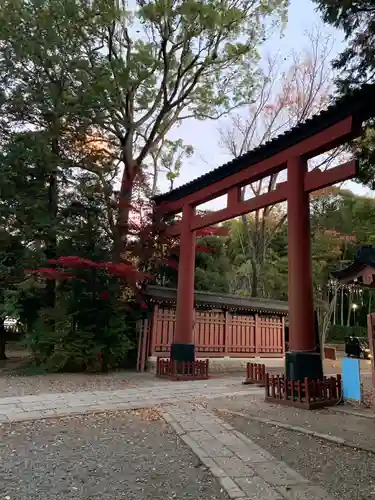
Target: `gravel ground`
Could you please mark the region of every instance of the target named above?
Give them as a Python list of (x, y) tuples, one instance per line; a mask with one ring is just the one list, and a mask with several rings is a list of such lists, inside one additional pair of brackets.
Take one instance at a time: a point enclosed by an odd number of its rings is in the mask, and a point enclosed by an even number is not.
[[(250, 397), (240, 395), (235, 397), (216, 399), (208, 402), (209, 409), (218, 410), (238, 412), (249, 419), (253, 417), (279, 422), (285, 424), (304, 428), (307, 430), (338, 437), (343, 439), (355, 447), (364, 447), (365, 451), (369, 449), (375, 453), (375, 435), (373, 431), (375, 421), (359, 416), (362, 414), (369, 416), (374, 416), (373, 410), (347, 404), (329, 408), (313, 411), (306, 410), (289, 406), (268, 403), (264, 401), (264, 396), (260, 395), (253, 395)], [(359, 415), (347, 414), (343, 411), (354, 411), (359, 413)]]
[(220, 486), (205, 468), (200, 467), (195, 457), (158, 416), (154, 410), (116, 413), (39, 421), (32, 423), (7, 424), (0, 427), (0, 498), (7, 500), (111, 500), (124, 499), (167, 500), (171, 499), (192, 500), (228, 500), (226, 493), (221, 491)]
[(371, 374), (362, 374), (361, 372), (361, 378), (362, 390), (364, 395), (370, 394), (372, 391), (372, 378)]
[(0, 376), (0, 397), (34, 395), (44, 393), (58, 393), (103, 390), (112, 390), (125, 389), (131, 387), (136, 387), (143, 383), (152, 381), (156, 378), (148, 373), (141, 374), (133, 372), (120, 371), (107, 374), (56, 374), (25, 376), (15, 376), (7, 373)]
[(277, 458), (286, 462), (289, 466), (314, 483), (322, 487), (333, 496), (341, 500), (375, 500), (375, 455), (329, 443), (318, 439), (268, 425), (241, 417), (225, 415), (220, 412), (219, 416), (225, 420)]

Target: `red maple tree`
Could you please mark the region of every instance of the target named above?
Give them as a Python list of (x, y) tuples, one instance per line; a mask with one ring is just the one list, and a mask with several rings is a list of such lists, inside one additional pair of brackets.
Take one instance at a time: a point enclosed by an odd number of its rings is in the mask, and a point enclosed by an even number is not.
[[(179, 239), (175, 237), (170, 237), (167, 230), (173, 221), (165, 220), (157, 215), (151, 202), (141, 199), (131, 205), (131, 214), (129, 218), (128, 239), (124, 248), (123, 262), (98, 262), (78, 256), (62, 256), (56, 259), (48, 260), (48, 264), (55, 267), (49, 268), (45, 267), (25, 272), (36, 275), (43, 279), (61, 281), (77, 278), (77, 272), (84, 270), (101, 270), (111, 277), (120, 279), (122, 283), (126, 283), (131, 288), (138, 303), (143, 307), (147, 307), (143, 293), (144, 285), (152, 279), (152, 273), (158, 272), (157, 267), (166, 266), (178, 270)], [(197, 231), (198, 239), (210, 236), (228, 236), (229, 229), (225, 227), (210, 227)], [(212, 253), (216, 250), (206, 245), (198, 244), (196, 248), (196, 253)], [(104, 300), (108, 300), (109, 294), (104, 291), (101, 296)]]

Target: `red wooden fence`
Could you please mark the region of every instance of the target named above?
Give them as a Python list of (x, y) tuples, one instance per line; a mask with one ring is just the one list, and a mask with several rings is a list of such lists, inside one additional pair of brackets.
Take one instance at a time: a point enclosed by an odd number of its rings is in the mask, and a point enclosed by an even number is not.
[(168, 359), (161, 359), (160, 356), (157, 360), (156, 374), (160, 377), (166, 377), (175, 380), (204, 380), (209, 378), (209, 364), (208, 359), (204, 360), (178, 363), (177, 361), (172, 361)]
[[(225, 356), (236, 357), (282, 357), (284, 353), (284, 319), (279, 317), (265, 317), (257, 315), (240, 315), (233, 313), (214, 310), (197, 310), (195, 314), (194, 340), (197, 357), (221, 357)], [(151, 340), (149, 352), (151, 356), (166, 356), (170, 349), (170, 345), (173, 341), (175, 322), (175, 310), (155, 306), (153, 316), (151, 330)]]
[(299, 407), (307, 409), (315, 409), (322, 408), (326, 406), (334, 406), (340, 403), (342, 398), (342, 390), (341, 375), (326, 377), (321, 380), (311, 380), (305, 376), (303, 381), (288, 380), (284, 375), (280, 376), (270, 376), (267, 372), (265, 383), (266, 388), (265, 399), (269, 402), (275, 402), (286, 405)]
[(246, 368), (246, 379), (244, 384), (256, 384), (261, 386), (265, 386), (266, 378), (266, 368), (265, 364), (255, 363), (247, 363)]

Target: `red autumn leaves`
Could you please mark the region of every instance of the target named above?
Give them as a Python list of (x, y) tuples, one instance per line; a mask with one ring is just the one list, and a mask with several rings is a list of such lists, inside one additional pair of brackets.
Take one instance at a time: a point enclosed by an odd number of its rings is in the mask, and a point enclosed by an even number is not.
[(331, 236), (338, 239), (342, 241), (355, 241), (356, 239), (355, 235), (345, 235), (341, 233), (334, 230), (325, 230), (324, 233), (329, 236)]
[[(57, 266), (52, 268), (44, 267), (34, 270), (26, 270), (25, 272), (31, 274), (35, 274), (46, 280), (66, 281), (74, 279), (76, 276), (73, 272), (65, 270), (67, 268), (71, 270), (96, 269), (103, 269), (107, 274), (127, 281), (131, 286), (136, 287), (138, 283), (150, 278), (150, 275), (140, 272), (134, 265), (127, 263), (97, 262), (76, 256), (63, 256), (59, 258), (47, 261), (49, 265)], [(216, 236), (228, 236), (228, 228), (222, 227), (210, 227), (197, 231), (197, 237)], [(168, 258), (161, 261), (162, 264), (174, 269), (178, 269), (178, 261), (173, 258)], [(195, 249), (196, 253), (214, 253), (215, 249), (205, 246), (198, 245)], [(168, 250), (171, 256), (178, 257), (180, 248), (179, 245), (174, 245)], [(151, 234), (146, 235), (147, 231), (144, 227), (143, 235), (152, 238)]]
[(227, 227), (209, 227), (201, 229), (200, 229), (196, 231), (196, 235), (199, 237), (216, 236), (228, 236), (229, 232), (229, 228)]
[(67, 268), (79, 270), (82, 269), (102, 269), (109, 275), (124, 279), (133, 284), (135, 284), (140, 281), (143, 281), (150, 276), (138, 271), (133, 265), (124, 263), (116, 264), (109, 262), (96, 262), (76, 256), (64, 256), (54, 260), (50, 260), (47, 262), (51, 265), (59, 266), (56, 268), (41, 268), (34, 270), (27, 270), (26, 273), (37, 274), (44, 279), (57, 280), (69, 280), (75, 278), (75, 274), (71, 272), (59, 269), (60, 268)]

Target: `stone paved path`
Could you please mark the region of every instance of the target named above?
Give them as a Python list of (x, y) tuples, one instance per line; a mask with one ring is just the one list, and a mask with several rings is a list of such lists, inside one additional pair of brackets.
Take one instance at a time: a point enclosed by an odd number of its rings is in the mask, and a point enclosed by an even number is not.
[(91, 391), (68, 393), (48, 393), (36, 395), (6, 397), (0, 399), (0, 422), (31, 420), (75, 414), (113, 410), (121, 410), (152, 407), (164, 404), (178, 403), (180, 401), (191, 401), (199, 397), (211, 398), (226, 396), (264, 394), (262, 389), (241, 385), (241, 377), (230, 377), (221, 379), (211, 379), (207, 381), (174, 382), (153, 379), (152, 383), (133, 388), (109, 391)]
[(263, 389), (242, 385), (239, 377), (206, 380), (205, 381), (174, 383), (162, 381), (124, 390), (84, 392), (36, 395), (32, 396), (0, 398), (0, 422), (7, 423), (94, 412), (111, 411), (160, 406), (164, 418), (218, 480), (231, 499), (288, 500), (332, 500), (325, 490), (312, 484), (284, 463), (277, 460), (269, 453), (206, 409), (208, 399), (212, 399), (242, 395), (250, 399), (257, 395), (263, 394)]
[(192, 407), (183, 403), (178, 407), (165, 408), (163, 416), (181, 438), (210, 470), (213, 475), (218, 478), (222, 486), (232, 499), (291, 500), (333, 500), (326, 491), (318, 486), (312, 484), (284, 463), (278, 460), (251, 440), (217, 417), (213, 415), (210, 411)]

